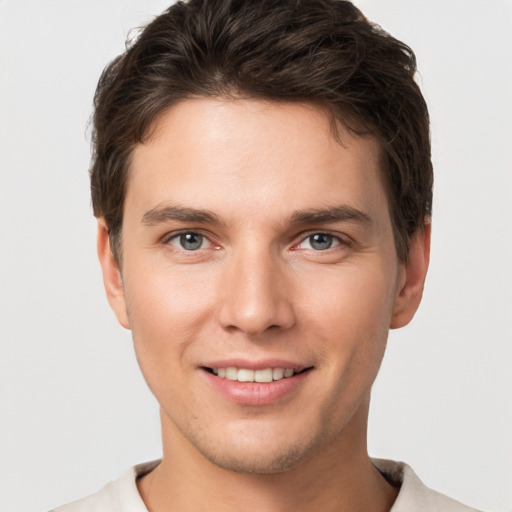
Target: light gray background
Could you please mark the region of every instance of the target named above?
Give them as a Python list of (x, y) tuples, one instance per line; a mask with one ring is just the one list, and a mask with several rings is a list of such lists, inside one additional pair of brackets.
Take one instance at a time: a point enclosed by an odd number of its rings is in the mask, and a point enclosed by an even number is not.
[[(0, 194), (1, 477), (0, 510), (26, 512), (46, 509), (94, 491), (133, 464), (160, 456), (158, 410), (136, 367), (129, 333), (118, 327), (104, 297), (95, 251), (95, 225), (90, 208), (87, 173), (89, 154), (86, 130), (95, 83), (104, 65), (122, 50), (129, 29), (145, 22), (168, 5), (164, 0), (59, 0), (0, 0), (0, 157), (1, 171)], [(412, 325), (391, 335), (387, 356), (374, 391), (369, 440), (371, 455), (407, 460), (428, 485), (484, 510), (512, 511), (511, 389), (511, 276), (512, 46), (512, 2), (508, 0), (417, 0), (359, 0), (366, 14), (416, 50), (421, 73), (420, 81), (431, 110), (436, 188), (432, 262), (423, 304)]]

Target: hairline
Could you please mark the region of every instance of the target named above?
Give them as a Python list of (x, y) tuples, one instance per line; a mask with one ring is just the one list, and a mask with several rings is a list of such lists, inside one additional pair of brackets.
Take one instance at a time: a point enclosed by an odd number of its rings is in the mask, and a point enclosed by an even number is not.
[[(347, 114), (348, 123), (340, 118), (344, 113), (341, 109), (337, 109), (325, 101), (315, 99), (299, 98), (278, 98), (241, 92), (236, 94), (233, 89), (226, 89), (226, 94), (211, 95), (203, 94), (192, 94), (171, 100), (157, 112), (153, 116), (146, 129), (142, 134), (140, 140), (132, 143), (126, 159), (126, 165), (121, 220), (117, 229), (112, 231), (108, 225), (111, 250), (117, 262), (120, 269), (122, 269), (122, 236), (125, 205), (128, 187), (133, 169), (133, 155), (137, 146), (151, 141), (153, 137), (157, 137), (157, 132), (159, 121), (168, 112), (183, 102), (206, 99), (221, 101), (237, 101), (246, 100), (278, 105), (299, 105), (305, 108), (312, 108), (326, 116), (329, 122), (330, 134), (337, 143), (345, 147), (341, 134), (344, 129), (352, 136), (364, 138), (370, 137), (374, 140), (377, 150), (377, 165), (379, 177), (384, 190), (388, 212), (391, 220), (395, 248), (398, 260), (403, 263), (407, 262), (408, 252), (408, 243), (402, 236), (396, 224), (391, 201), (392, 195), (391, 185), (387, 179), (384, 143), (378, 130), (370, 128), (368, 123)], [(417, 231), (424, 228), (423, 223)]]

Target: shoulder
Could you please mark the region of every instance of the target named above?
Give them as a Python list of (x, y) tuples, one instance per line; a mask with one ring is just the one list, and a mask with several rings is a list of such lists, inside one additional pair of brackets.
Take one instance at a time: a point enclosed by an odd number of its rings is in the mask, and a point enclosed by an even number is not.
[(110, 482), (99, 491), (97, 493), (59, 507), (49, 512), (97, 512), (109, 510), (110, 511), (115, 511), (119, 510), (116, 497), (116, 482)]
[(478, 512), (478, 511), (431, 489), (424, 485), (411, 468), (406, 463), (379, 459), (372, 459), (372, 462), (388, 481), (400, 488), (398, 496), (390, 512), (409, 512), (413, 510), (416, 512)]
[(160, 460), (147, 463), (140, 464), (133, 467), (122, 476), (119, 480), (109, 483), (96, 493), (76, 501), (67, 504), (54, 509), (51, 512), (148, 512), (138, 491), (136, 482), (137, 478), (150, 471), (159, 464)]

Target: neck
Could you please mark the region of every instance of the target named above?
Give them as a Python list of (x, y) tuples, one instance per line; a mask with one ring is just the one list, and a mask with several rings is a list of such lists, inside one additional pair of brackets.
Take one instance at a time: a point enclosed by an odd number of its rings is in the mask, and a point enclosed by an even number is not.
[(366, 425), (368, 408), (364, 407), (362, 411), (358, 411), (334, 443), (325, 447), (306, 460), (287, 471), (275, 474), (250, 474), (238, 473), (222, 468), (211, 462), (196, 450), (181, 434), (167, 417), (162, 413), (162, 426), (164, 455), (160, 465), (138, 481), (139, 491), (149, 510), (156, 512), (171, 511), (190, 512), (203, 509), (222, 510), (227, 512), (243, 510), (247, 512), (264, 510), (270, 512), (313, 511), (388, 512), (396, 498), (397, 490), (389, 484), (375, 468), (368, 456), (366, 446)]

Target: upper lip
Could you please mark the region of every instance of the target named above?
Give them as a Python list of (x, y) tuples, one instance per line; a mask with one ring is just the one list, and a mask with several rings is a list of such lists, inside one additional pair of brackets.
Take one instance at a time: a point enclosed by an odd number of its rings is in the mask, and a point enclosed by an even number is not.
[(269, 368), (277, 368), (292, 369), (296, 372), (299, 372), (312, 366), (312, 365), (303, 364), (283, 359), (271, 359), (251, 360), (235, 358), (236, 359), (225, 359), (206, 362), (200, 365), (203, 367), (215, 369), (218, 368), (223, 368), (234, 367), (255, 370), (259, 370)]

